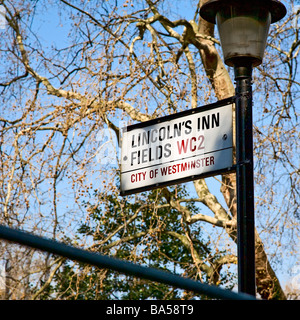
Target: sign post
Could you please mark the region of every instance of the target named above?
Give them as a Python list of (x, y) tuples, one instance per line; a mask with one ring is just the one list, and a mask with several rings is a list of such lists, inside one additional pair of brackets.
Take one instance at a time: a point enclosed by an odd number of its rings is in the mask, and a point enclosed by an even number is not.
[(238, 283), (239, 291), (255, 296), (256, 292), (255, 273), (255, 227), (254, 204), (254, 176), (253, 145), (252, 100), (252, 67), (235, 67), (236, 93), (236, 163), (237, 201), (238, 246)]
[(121, 155), (121, 195), (126, 195), (165, 186), (194, 180), (234, 170), (232, 156), (233, 144), (232, 103), (236, 100), (232, 97), (209, 105), (185, 111), (123, 128)]

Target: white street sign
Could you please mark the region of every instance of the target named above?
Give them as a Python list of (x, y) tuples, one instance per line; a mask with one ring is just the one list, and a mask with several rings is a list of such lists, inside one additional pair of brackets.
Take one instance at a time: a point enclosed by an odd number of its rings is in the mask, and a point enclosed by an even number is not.
[(211, 105), (190, 110), (123, 128), (121, 156), (121, 195), (129, 194), (164, 186), (193, 180), (206, 176), (218, 174), (232, 169), (233, 132), (232, 127), (232, 101), (228, 99)]

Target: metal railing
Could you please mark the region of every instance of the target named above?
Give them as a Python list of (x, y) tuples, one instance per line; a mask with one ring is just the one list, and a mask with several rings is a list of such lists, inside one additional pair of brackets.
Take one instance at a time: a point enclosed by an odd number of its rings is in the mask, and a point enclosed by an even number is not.
[(0, 238), (47, 252), (65, 257), (69, 259), (88, 264), (101, 268), (106, 268), (126, 274), (149, 280), (166, 284), (178, 288), (209, 296), (209, 297), (218, 299), (235, 300), (255, 300), (256, 297), (246, 294), (237, 293), (214, 286), (206, 284), (163, 271), (153, 268), (141, 266), (130, 262), (91, 252), (68, 245), (63, 243), (48, 239), (25, 232), (0, 225)]

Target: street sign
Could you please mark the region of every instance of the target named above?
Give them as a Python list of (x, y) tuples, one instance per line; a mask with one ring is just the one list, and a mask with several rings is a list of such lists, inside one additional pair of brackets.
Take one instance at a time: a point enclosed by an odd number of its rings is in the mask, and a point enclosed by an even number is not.
[(185, 111), (123, 128), (121, 152), (121, 196), (153, 189), (159, 187), (176, 184), (222, 173), (232, 171), (233, 130), (232, 117), (232, 109), (233, 97), (209, 105)]

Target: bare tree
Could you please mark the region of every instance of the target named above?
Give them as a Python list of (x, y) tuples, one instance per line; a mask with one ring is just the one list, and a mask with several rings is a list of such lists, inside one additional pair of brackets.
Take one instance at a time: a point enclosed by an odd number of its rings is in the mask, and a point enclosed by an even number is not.
[[(110, 129), (119, 137), (119, 123), (144, 121), (232, 96), (235, 92), (229, 69), (225, 67), (220, 52), (220, 44), (213, 26), (199, 18), (199, 8), (205, 1), (189, 1), (194, 11), (189, 20), (180, 11), (182, 1), (156, 0), (123, 1), (121, 6), (114, 1), (96, 1), (85, 3), (78, 1), (7, 1), (0, 2), (6, 12), (7, 26), (2, 30), (0, 80), (2, 110), (0, 118), (1, 186), (1, 223), (22, 228), (49, 237), (110, 254), (118, 251), (125, 243), (136, 249), (128, 258), (143, 263), (148, 253), (137, 255), (137, 241), (143, 249), (148, 241), (159, 248), (160, 234), (177, 241), (191, 254), (190, 268), (194, 277), (202, 280), (205, 274), (209, 282), (218, 284), (225, 267), (236, 263), (236, 213), (235, 174), (225, 174), (213, 180), (219, 184), (221, 194), (213, 194), (208, 186), (211, 180), (197, 180), (187, 187), (194, 190), (178, 197), (176, 187), (158, 190), (155, 199), (137, 195), (133, 200), (120, 199), (117, 184), (119, 173), (118, 165), (98, 164), (97, 159), (101, 145), (98, 134), (99, 130)], [(297, 76), (300, 43), (299, 30), (293, 27), (293, 18), (290, 14), (282, 23), (273, 25), (264, 64), (254, 72), (255, 118), (255, 161), (257, 230), (256, 235), (256, 277), (258, 294), (265, 299), (285, 299), (285, 295), (274, 269), (280, 262), (289, 247), (297, 243), (299, 232), (299, 145), (297, 100), (299, 96), (299, 80)], [(18, 279), (25, 287), (31, 280), (35, 283), (34, 290), (27, 290), (26, 297), (38, 298), (50, 284), (63, 261), (52, 256), (23, 252), (23, 263), (28, 262), (29, 273), (19, 272)], [(180, 215), (180, 224), (176, 230), (166, 229), (166, 222), (157, 212), (167, 209)], [(55, 31), (44, 33), (42, 20), (50, 11), (57, 23)], [(155, 220), (146, 230), (137, 228), (137, 222), (150, 210)], [(210, 250), (200, 254), (196, 236), (201, 231), (209, 241)], [(81, 224), (91, 228), (90, 237), (75, 234)], [(96, 208), (101, 208), (103, 216), (97, 220), (98, 227), (92, 228)], [(109, 214), (113, 210), (123, 215), (112, 223)], [(115, 209), (109, 208), (111, 196), (118, 200)], [(126, 207), (133, 204), (137, 205), (129, 213)], [(50, 42), (54, 34), (62, 40)], [(99, 279), (105, 279), (106, 273), (101, 271)], [(135, 229), (128, 231), (135, 224)]]

